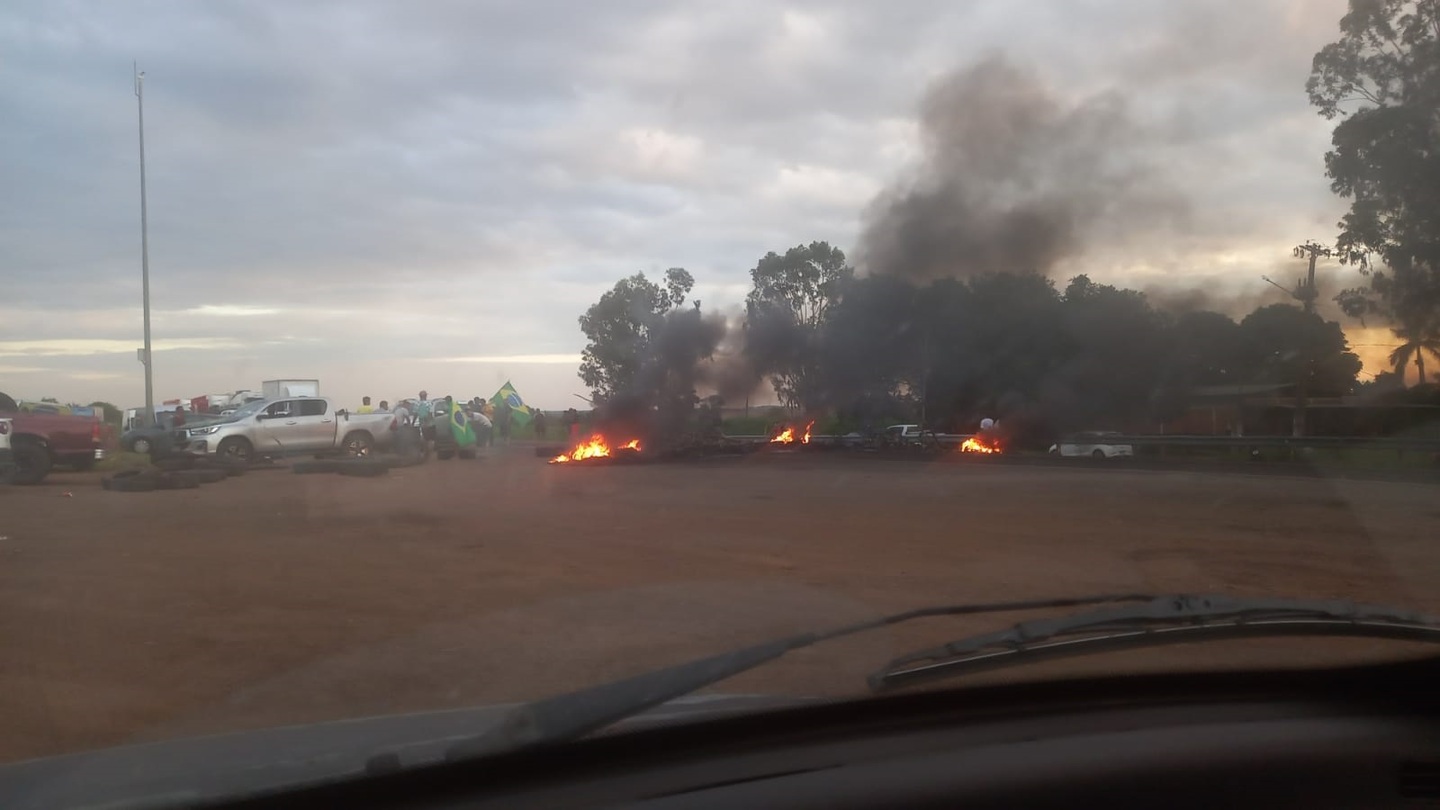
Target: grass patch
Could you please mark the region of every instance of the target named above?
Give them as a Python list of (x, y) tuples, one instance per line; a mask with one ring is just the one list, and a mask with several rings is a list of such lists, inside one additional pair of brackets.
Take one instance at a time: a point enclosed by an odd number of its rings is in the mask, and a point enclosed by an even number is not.
[(120, 451), (108, 454), (106, 458), (96, 462), (93, 469), (98, 472), (111, 473), (126, 470), (147, 468), (151, 466), (149, 455)]

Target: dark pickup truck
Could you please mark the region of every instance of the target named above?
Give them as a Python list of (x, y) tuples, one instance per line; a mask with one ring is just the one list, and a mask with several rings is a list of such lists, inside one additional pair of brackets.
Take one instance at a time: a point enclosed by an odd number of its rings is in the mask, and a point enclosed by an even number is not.
[(104, 426), (100, 420), (90, 417), (17, 411), (0, 413), (0, 418), (10, 419), (11, 468), (9, 481), (14, 484), (38, 484), (45, 478), (53, 467), (64, 466), (79, 470), (87, 470), (104, 456)]

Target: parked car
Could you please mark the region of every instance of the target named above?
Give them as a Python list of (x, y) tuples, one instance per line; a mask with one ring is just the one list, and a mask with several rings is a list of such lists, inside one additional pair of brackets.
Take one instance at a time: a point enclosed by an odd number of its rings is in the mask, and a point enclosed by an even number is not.
[[(119, 442), (122, 449), (128, 452), (152, 455), (164, 455), (171, 451), (177, 427), (174, 423), (175, 415), (173, 411), (161, 411), (156, 414), (156, 424), (133, 427), (122, 433)], [(187, 413), (184, 428), (188, 429), (202, 427), (226, 420), (221, 414)]]
[(363, 457), (393, 445), (398, 428), (397, 419), (390, 413), (357, 414), (336, 408), (332, 401), (323, 397), (289, 397), (253, 402), (242, 407), (224, 421), (205, 425), (189, 426), (174, 432), (175, 451), (202, 456), (219, 456), (238, 461), (248, 461), (258, 457), (267, 458), (340, 454)]
[(9, 480), (17, 484), (39, 484), (55, 466), (65, 466), (78, 470), (88, 470), (99, 460), (105, 457), (105, 430), (101, 421), (95, 417), (18, 411), (0, 415), (11, 423), (9, 437), (13, 468)]
[(13, 461), (11, 445), (11, 435), (13, 428), (12, 420), (5, 418), (0, 418), (0, 481), (8, 482), (13, 468)]
[(1060, 442), (1051, 446), (1050, 452), (1065, 457), (1087, 457), (1097, 459), (1105, 459), (1121, 457), (1133, 457), (1133, 445), (1115, 442), (1114, 438), (1124, 435), (1114, 431), (1085, 431), (1062, 438)]

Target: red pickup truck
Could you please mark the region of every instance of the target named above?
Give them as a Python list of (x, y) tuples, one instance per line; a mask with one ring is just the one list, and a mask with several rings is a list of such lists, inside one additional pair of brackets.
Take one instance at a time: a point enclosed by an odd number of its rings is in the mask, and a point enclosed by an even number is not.
[(0, 417), (11, 420), (10, 436), (13, 466), (10, 475), (10, 482), (16, 484), (36, 484), (42, 481), (54, 466), (65, 466), (79, 470), (87, 470), (104, 456), (105, 427), (100, 420), (92, 417), (37, 413), (18, 411), (0, 413)]

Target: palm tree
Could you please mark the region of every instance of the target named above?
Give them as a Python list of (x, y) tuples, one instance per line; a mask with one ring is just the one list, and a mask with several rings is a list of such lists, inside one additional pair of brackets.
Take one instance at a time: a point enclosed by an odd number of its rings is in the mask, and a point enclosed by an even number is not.
[(1419, 374), (1418, 383), (1423, 385), (1427, 380), (1423, 355), (1427, 352), (1440, 359), (1440, 326), (1433, 320), (1408, 324), (1392, 330), (1395, 336), (1404, 342), (1390, 353), (1389, 360), (1403, 382), (1406, 367), (1413, 358)]

